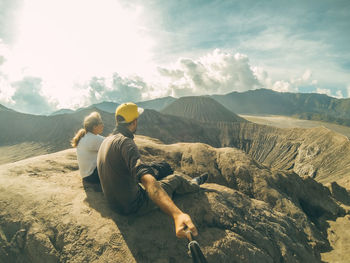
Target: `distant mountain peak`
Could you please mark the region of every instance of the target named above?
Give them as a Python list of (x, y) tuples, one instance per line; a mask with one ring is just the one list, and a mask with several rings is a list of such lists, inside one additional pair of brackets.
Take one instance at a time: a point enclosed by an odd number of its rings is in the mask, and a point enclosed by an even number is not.
[(162, 112), (168, 114), (188, 118), (194, 119), (198, 121), (205, 122), (216, 122), (220, 121), (237, 122), (243, 122), (247, 120), (245, 120), (229, 110), (215, 100), (209, 97), (205, 96), (189, 96), (180, 98), (165, 108)]

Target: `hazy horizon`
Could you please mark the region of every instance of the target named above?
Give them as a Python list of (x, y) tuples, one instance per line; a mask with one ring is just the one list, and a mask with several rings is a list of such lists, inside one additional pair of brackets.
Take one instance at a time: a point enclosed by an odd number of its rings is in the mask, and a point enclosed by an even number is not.
[[(119, 104), (125, 102), (133, 102), (138, 104), (139, 103), (148, 102), (156, 100), (160, 100), (165, 99), (171, 97), (175, 99), (177, 99), (190, 96), (211, 96), (208, 94), (204, 94), (200, 95), (187, 95), (179, 97), (166, 96), (149, 99), (145, 99), (140, 101), (132, 101), (128, 100), (120, 102), (116, 101), (108, 100), (101, 101), (81, 106), (82, 107), (74, 107), (68, 108), (70, 107), (62, 108), (56, 108), (51, 111), (44, 113), (40, 112), (32, 113), (15, 109), (10, 106), (9, 107), (4, 105), (0, 103), (0, 106), (4, 106), (9, 109), (12, 110), (16, 111), (20, 113), (36, 115), (39, 115), (48, 116), (57, 112), (64, 111), (70, 111), (74, 112), (78, 110), (84, 109), (92, 106), (100, 104), (109, 103)], [(233, 92), (237, 92), (238, 91), (233, 91), (223, 94), (211, 94), (214, 95), (227, 95)], [(266, 116), (265, 112), (260, 114), (256, 113), (252, 115), (261, 116)], [(317, 94), (319, 93), (305, 92), (306, 93), (299, 92), (299, 94)], [(339, 99), (326, 94), (321, 94), (332, 98)], [(287, 116), (283, 114), (280, 115), (276, 114), (272, 114), (272, 115), (281, 116)], [(243, 114), (244, 115), (247, 113), (238, 113), (239, 115)], [(245, 92), (238, 92), (239, 93), (244, 93), (248, 91), (243, 91)], [(287, 93), (292, 93), (294, 92), (285, 92)], [(263, 89), (259, 89), (257, 90), (261, 90)], [(264, 89), (267, 90), (269, 89)], [(252, 91), (254, 90), (249, 90)], [(266, 114), (269, 115), (271, 114)]]
[(0, 0), (0, 104), (17, 111), (35, 114), (47, 114), (63, 108), (75, 109), (104, 101), (113, 101), (119, 103), (125, 101), (141, 101), (168, 96), (178, 97), (196, 95), (225, 94), (234, 91), (242, 92), (262, 88), (285, 92), (318, 93), (340, 98), (350, 98), (350, 37), (347, 33), (350, 26), (350, 1), (303, 1), (283, 2), (275, 0), (259, 2), (255, 1), (180, 1), (102, 0), (97, 2), (92, 0), (58, 1), (32, 0)]

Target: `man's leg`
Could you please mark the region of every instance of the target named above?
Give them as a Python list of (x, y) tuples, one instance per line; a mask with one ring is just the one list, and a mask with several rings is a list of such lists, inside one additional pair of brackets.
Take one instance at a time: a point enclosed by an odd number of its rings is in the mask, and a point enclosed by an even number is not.
[(166, 177), (159, 181), (159, 184), (160, 182), (162, 188), (166, 191), (169, 196), (172, 197), (174, 193), (175, 194), (184, 194), (189, 193), (198, 192), (200, 189), (199, 185), (192, 180), (192, 178), (184, 174), (179, 173), (175, 173), (177, 174), (170, 175)]
[[(160, 184), (162, 188), (166, 191), (168, 195), (172, 198), (173, 194), (183, 194), (197, 192), (200, 190), (200, 186), (195, 182), (194, 182), (192, 178), (184, 174), (177, 173), (177, 174), (170, 175), (166, 177), (159, 181)], [(146, 198), (136, 214), (139, 215), (143, 215), (155, 210), (158, 209), (158, 206), (152, 202), (153, 201), (148, 198), (148, 194)]]

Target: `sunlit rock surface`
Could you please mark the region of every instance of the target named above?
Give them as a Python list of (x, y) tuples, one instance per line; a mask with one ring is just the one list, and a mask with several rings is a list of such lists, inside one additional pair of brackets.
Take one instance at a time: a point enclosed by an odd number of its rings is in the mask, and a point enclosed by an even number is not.
[[(291, 171), (281, 171), (269, 168), (259, 163), (240, 150), (231, 148), (216, 148), (200, 143), (183, 143), (164, 145), (156, 140), (140, 136), (136, 140), (145, 161), (166, 159), (177, 171), (181, 171), (193, 177), (203, 172), (210, 172), (209, 182), (203, 185), (203, 192), (174, 197), (176, 204), (192, 216), (199, 231), (198, 241), (209, 262), (321, 262), (321, 252), (333, 251), (327, 235), (329, 220), (340, 220), (348, 217), (348, 211), (345, 206), (349, 200), (348, 192), (337, 184), (328, 189), (310, 177), (304, 179)], [(83, 185), (79, 173), (74, 149), (64, 151), (0, 166), (0, 262), (192, 262), (187, 252), (187, 241), (176, 239), (172, 219), (158, 210), (142, 217), (122, 217), (110, 210), (99, 188), (93, 185)]]

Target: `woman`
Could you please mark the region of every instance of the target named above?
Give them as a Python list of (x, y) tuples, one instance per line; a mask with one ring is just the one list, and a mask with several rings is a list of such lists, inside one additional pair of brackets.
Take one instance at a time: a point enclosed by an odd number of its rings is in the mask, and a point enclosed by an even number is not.
[(104, 137), (100, 135), (103, 131), (104, 127), (100, 114), (98, 112), (94, 112), (84, 118), (84, 128), (79, 130), (71, 141), (71, 145), (77, 148), (77, 156), (80, 173), (84, 181), (92, 183), (100, 183), (97, 168), (97, 154)]

